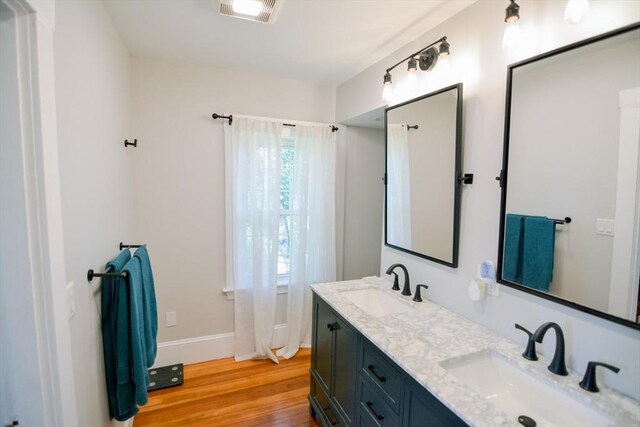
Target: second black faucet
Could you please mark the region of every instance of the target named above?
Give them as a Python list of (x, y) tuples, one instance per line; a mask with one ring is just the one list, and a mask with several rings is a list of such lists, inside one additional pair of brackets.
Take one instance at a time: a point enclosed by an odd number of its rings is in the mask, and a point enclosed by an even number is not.
[(401, 268), (404, 273), (404, 282), (403, 289), (401, 293), (402, 295), (411, 296), (409, 273), (405, 266), (399, 263), (397, 263), (392, 265), (387, 269), (386, 274), (394, 274), (394, 284), (392, 288), (394, 290), (399, 290), (398, 281), (398, 275), (393, 271), (397, 268)]

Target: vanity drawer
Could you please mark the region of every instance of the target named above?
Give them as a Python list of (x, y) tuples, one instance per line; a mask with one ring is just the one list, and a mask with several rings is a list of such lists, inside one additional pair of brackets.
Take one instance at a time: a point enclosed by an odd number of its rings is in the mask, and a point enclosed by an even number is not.
[(337, 413), (337, 412), (322, 388), (312, 375), (312, 393), (309, 397), (312, 405), (312, 408), (315, 412), (316, 421), (322, 426), (332, 426), (339, 427), (343, 426), (340, 418)]
[(380, 395), (384, 397), (389, 405), (393, 408), (396, 413), (399, 413), (403, 384), (403, 375), (393, 363), (385, 356), (377, 350), (369, 343), (365, 342), (363, 346), (361, 370), (362, 376), (367, 378), (374, 387), (380, 391)]
[(399, 417), (395, 410), (387, 403), (386, 397), (383, 397), (383, 393), (372, 385), (363, 377), (361, 383), (360, 405), (359, 410), (360, 414), (359, 421), (359, 427), (386, 427), (399, 426)]

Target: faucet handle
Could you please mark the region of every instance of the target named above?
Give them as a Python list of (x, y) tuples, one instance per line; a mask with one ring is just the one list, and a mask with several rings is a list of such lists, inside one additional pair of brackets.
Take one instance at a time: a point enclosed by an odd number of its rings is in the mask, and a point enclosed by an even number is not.
[(522, 355), (525, 359), (529, 360), (534, 361), (538, 360), (535, 347), (535, 341), (533, 338), (533, 333), (522, 326), (516, 323), (514, 328), (524, 331), (528, 335), (528, 339), (526, 348)]
[(587, 391), (594, 392), (598, 392), (599, 388), (597, 387), (596, 376), (596, 367), (601, 366), (611, 370), (617, 374), (620, 370), (619, 368), (612, 365), (600, 362), (594, 361), (589, 361), (584, 376), (581, 382), (579, 383), (580, 387)]
[(418, 302), (422, 302), (421, 294), (420, 289), (422, 287), (426, 289), (428, 289), (428, 285), (423, 284), (419, 284), (416, 286), (415, 295), (412, 301)]
[(396, 291), (400, 290), (399, 283), (398, 274), (393, 271), (390, 273), (394, 276), (392, 290)]

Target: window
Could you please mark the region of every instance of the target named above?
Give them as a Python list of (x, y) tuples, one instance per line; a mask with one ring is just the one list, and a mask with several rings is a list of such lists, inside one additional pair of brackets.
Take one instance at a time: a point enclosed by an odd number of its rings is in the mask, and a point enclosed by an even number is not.
[(294, 139), (290, 134), (290, 128), (285, 128), (283, 134), (281, 153), (280, 207), (278, 246), (278, 264), (277, 271), (279, 284), (289, 284), (290, 262), (290, 241), (291, 219), (291, 190), (293, 170), (294, 152)]

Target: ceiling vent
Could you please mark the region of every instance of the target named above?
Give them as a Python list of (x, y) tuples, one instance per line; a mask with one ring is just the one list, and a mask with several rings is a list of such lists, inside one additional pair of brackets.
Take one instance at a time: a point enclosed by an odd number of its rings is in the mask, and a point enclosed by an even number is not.
[(272, 24), (275, 20), (278, 11), (281, 5), (284, 0), (220, 0), (220, 7), (219, 12), (221, 15), (234, 17), (258, 22), (268, 24)]

